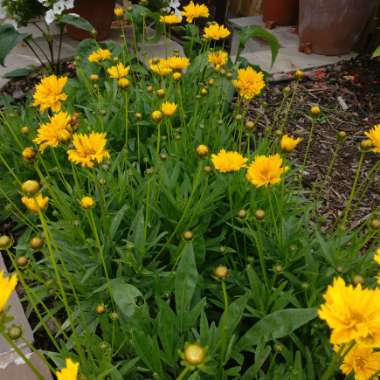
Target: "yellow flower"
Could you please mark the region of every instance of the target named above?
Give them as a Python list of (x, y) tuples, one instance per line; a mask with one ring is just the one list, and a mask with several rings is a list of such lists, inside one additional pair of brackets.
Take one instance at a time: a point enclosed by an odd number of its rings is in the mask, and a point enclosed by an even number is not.
[(319, 106), (317, 105), (315, 105), (311, 107), (310, 109), (310, 113), (312, 116), (316, 116), (315, 117), (320, 115), (321, 111)]
[(148, 61), (148, 64), (151, 71), (161, 76), (165, 76), (172, 72), (172, 69), (169, 67), (168, 62), (166, 59), (162, 58), (160, 59), (152, 59)]
[(214, 166), (219, 172), (224, 173), (235, 172), (246, 166), (247, 159), (243, 157), (240, 153), (232, 151), (227, 151), (223, 149), (217, 154), (213, 154), (211, 157)]
[(1, 288), (0, 297), (0, 314), (4, 311), (9, 299), (17, 284), (17, 277), (15, 273), (11, 276), (5, 276), (3, 272), (1, 270), (0, 272), (0, 290)]
[(279, 154), (267, 156), (263, 155), (256, 156), (253, 162), (249, 165), (246, 177), (248, 181), (252, 183), (254, 186), (259, 187), (277, 184), (281, 182), (281, 178), (283, 174), (287, 171), (287, 168), (283, 166), (283, 161)]
[(22, 157), (26, 160), (31, 160), (35, 157), (36, 153), (34, 149), (31, 147), (26, 147), (22, 152)]
[(80, 201), (80, 206), (85, 209), (87, 209), (92, 208), (95, 204), (95, 202), (93, 198), (89, 196), (84, 196)]
[(379, 265), (380, 265), (380, 246), (376, 251), (376, 253), (374, 257), (375, 262)]
[(238, 79), (233, 81), (234, 87), (238, 89), (239, 95), (247, 100), (251, 100), (255, 96), (259, 95), (262, 90), (265, 86), (264, 76), (262, 72), (257, 72), (251, 67), (246, 67), (248, 68), (238, 70)]
[(20, 201), (25, 205), (28, 210), (32, 212), (37, 213), (40, 211), (42, 211), (47, 208), (49, 199), (48, 197), (44, 197), (41, 193), (38, 193), (38, 194), (32, 197), (23, 196)]
[(124, 88), (128, 87), (130, 83), (128, 79), (126, 78), (121, 78), (119, 79), (118, 80), (118, 86), (122, 88)]
[(161, 15), (160, 18), (160, 23), (166, 24), (169, 25), (178, 24), (182, 22), (182, 17), (180, 17), (174, 14), (169, 14), (171, 15)]
[(94, 63), (98, 63), (98, 62), (110, 59), (112, 56), (112, 54), (110, 50), (106, 49), (99, 48), (99, 49), (91, 53), (88, 58), (88, 61)]
[(206, 39), (218, 40), (223, 39), (227, 37), (231, 34), (229, 30), (224, 26), (216, 23), (211, 23), (208, 27), (204, 28), (204, 32), (203, 37)]
[(349, 375), (353, 372), (355, 375), (355, 380), (367, 380), (372, 379), (375, 374), (380, 370), (380, 352), (375, 352), (372, 348), (364, 346), (355, 345), (348, 353), (344, 358), (343, 362), (340, 368), (345, 375)]
[(90, 134), (74, 134), (73, 141), (74, 149), (69, 149), (67, 153), (69, 161), (79, 164), (83, 167), (89, 168), (93, 168), (96, 163), (101, 163), (105, 159), (110, 157), (109, 151), (105, 149), (106, 143), (107, 145), (106, 133), (91, 132)]
[(371, 142), (372, 143), (372, 147), (371, 151), (375, 153), (380, 153), (380, 124), (376, 125), (368, 132), (365, 132), (365, 134)]
[(182, 15), (187, 18), (186, 19), (187, 23), (192, 23), (195, 18), (208, 18), (209, 16), (209, 10), (207, 6), (203, 4), (195, 4), (192, 0), (188, 5), (183, 7)]
[(173, 56), (171, 57), (169, 57), (166, 59), (168, 67), (174, 71), (180, 71), (185, 69), (189, 66), (190, 62), (188, 58), (187, 57)]
[(215, 69), (219, 70), (224, 66), (225, 66), (228, 60), (228, 53), (224, 51), (215, 51), (217, 52), (212, 52), (208, 54), (208, 59), (209, 63), (213, 65)]
[(113, 66), (107, 69), (107, 71), (110, 77), (114, 79), (119, 79), (125, 77), (129, 74), (130, 66), (126, 67), (121, 63), (118, 64)]
[(77, 363), (73, 362), (69, 357), (67, 360), (66, 358), (66, 367), (61, 370), (56, 372), (56, 374), (57, 380), (77, 380), (78, 376), (79, 367), (79, 363)]
[(185, 347), (183, 354), (182, 354), (184, 361), (187, 365), (194, 366), (198, 366), (205, 362), (205, 358), (206, 360), (207, 349), (197, 343), (192, 343), (194, 344), (186, 344)]
[(61, 103), (67, 99), (67, 95), (63, 91), (68, 79), (66, 76), (60, 77), (55, 76), (57, 75), (50, 75), (50, 76), (43, 78), (40, 82), (36, 87), (36, 90), (33, 96), (34, 101), (33, 106), (39, 107), (41, 112), (43, 112), (48, 109), (50, 109), (54, 112), (60, 111), (61, 107)]
[(37, 133), (37, 137), (33, 141), (39, 145), (39, 149), (43, 152), (47, 147), (57, 147), (61, 142), (69, 140), (71, 137), (72, 130), (71, 129), (71, 117), (68, 113), (64, 112), (59, 112), (50, 118), (48, 123), (43, 124), (38, 128)]
[(287, 152), (291, 152), (297, 147), (299, 143), (301, 143), (303, 139), (301, 138), (294, 138), (285, 134), (286, 135), (283, 135), (280, 142), (280, 146), (283, 151)]
[(298, 80), (302, 79), (304, 77), (305, 73), (301, 70), (297, 70), (294, 74), (294, 77)]
[(161, 109), (162, 113), (166, 116), (173, 116), (177, 109), (177, 105), (175, 103), (169, 102), (165, 102), (161, 104)]
[(122, 17), (124, 14), (124, 9), (121, 7), (115, 7), (114, 9), (114, 13), (116, 17)]
[(330, 340), (332, 344), (343, 344), (348, 343), (354, 340), (358, 343), (373, 346), (380, 346), (380, 289), (363, 289), (360, 283), (355, 288), (351, 285), (347, 286), (342, 278), (336, 278), (331, 286), (329, 286), (324, 296), (325, 302), (319, 309), (318, 314), (321, 319), (326, 321), (332, 332)]

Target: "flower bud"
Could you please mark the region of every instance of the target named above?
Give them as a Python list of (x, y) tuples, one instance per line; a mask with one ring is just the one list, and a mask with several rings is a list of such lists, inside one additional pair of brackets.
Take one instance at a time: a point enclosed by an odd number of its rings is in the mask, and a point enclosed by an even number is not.
[(256, 210), (255, 215), (256, 219), (259, 220), (263, 220), (265, 217), (265, 211), (261, 209), (257, 209), (259, 210)]
[(215, 277), (220, 280), (224, 280), (227, 278), (229, 271), (227, 267), (223, 265), (220, 265), (216, 267), (213, 272)]
[(206, 88), (202, 88), (200, 92), (200, 93), (202, 96), (206, 96), (208, 94), (208, 90)]
[(22, 336), (23, 332), (22, 328), (19, 326), (14, 325), (7, 331), (7, 335), (11, 338), (9, 339), (15, 340), (19, 339)]
[(164, 89), (160, 89), (156, 91), (157, 96), (160, 97), (164, 97), (165, 95), (165, 91)]
[(283, 266), (281, 264), (277, 264), (273, 267), (273, 271), (277, 274), (282, 274), (284, 270)]
[(372, 148), (373, 146), (373, 144), (371, 140), (367, 139), (362, 141), (361, 141), (360, 145), (361, 149), (364, 149), (362, 150), (366, 151)]
[(209, 78), (208, 83), (209, 86), (213, 86), (215, 84), (215, 80), (214, 79), (210, 79)]
[(321, 112), (320, 107), (317, 105), (310, 107), (310, 114), (315, 117), (319, 116)]
[(188, 230), (189, 231), (185, 231), (183, 234), (183, 238), (188, 241), (192, 240), (193, 236), (193, 235), (192, 231)]
[(44, 239), (38, 236), (34, 236), (30, 241), (29, 244), (32, 249), (37, 250), (42, 248), (44, 244)]
[(247, 211), (243, 209), (242, 209), (238, 211), (237, 216), (240, 219), (245, 219), (247, 216)]
[(198, 366), (202, 364), (205, 360), (206, 356), (206, 349), (200, 345), (196, 343), (192, 344), (189, 344), (185, 346), (185, 351), (184, 349), (183, 357), (186, 363), (187, 364), (193, 366)]
[(116, 321), (120, 319), (118, 318), (120, 318), (118, 313), (114, 312), (111, 312), (109, 316), (111, 321)]
[(135, 118), (138, 120), (141, 120), (142, 118), (142, 114), (140, 112), (136, 112), (135, 114)]
[(2, 235), (1, 237), (0, 235), (0, 250), (4, 250), (9, 249), (11, 248), (13, 244), (13, 240), (12, 237), (6, 235)]
[(159, 155), (161, 160), (164, 161), (166, 161), (168, 157), (169, 156), (165, 153), (160, 153), (160, 155)]
[(255, 127), (255, 123), (253, 121), (249, 120), (247, 120), (245, 124), (245, 128), (248, 130), (253, 130)]
[(147, 88), (147, 92), (151, 93), (151, 91), (152, 93), (154, 89), (152, 85), (148, 85)]
[(95, 204), (95, 202), (93, 198), (89, 196), (84, 196), (80, 201), (80, 206), (84, 209), (88, 209), (92, 208)]
[(365, 281), (363, 277), (360, 275), (356, 275), (354, 276), (352, 281), (354, 285), (363, 285)]
[(95, 74), (91, 74), (90, 76), (90, 80), (94, 82), (98, 81), (100, 77), (98, 76), (100, 75)]
[(24, 135), (27, 135), (28, 134), (30, 130), (29, 128), (25, 126), (26, 127), (22, 127), (21, 129), (21, 133)]
[(172, 77), (174, 81), (178, 81), (182, 79), (182, 74), (179, 72), (174, 72), (172, 76)]
[(129, 86), (130, 82), (127, 78), (122, 78), (118, 79), (118, 83), (117, 81), (119, 87), (122, 88), (127, 88)]
[(208, 165), (205, 165), (203, 169), (206, 174), (209, 174), (213, 172), (213, 167)]
[(231, 80), (233, 77), (232, 73), (230, 72), (229, 71), (226, 75), (226, 78), (229, 80)]
[(235, 120), (237, 121), (241, 121), (243, 119), (243, 115), (239, 114), (235, 115)]
[(374, 218), (371, 222), (371, 227), (376, 230), (380, 230), (380, 219), (376, 218), (375, 220)]
[(29, 261), (27, 257), (25, 256), (21, 256), (16, 259), (16, 264), (20, 267), (24, 267), (28, 265)]
[(34, 159), (36, 155), (36, 151), (31, 147), (27, 147), (22, 151), (22, 155), (23, 159), (29, 161)]
[(344, 131), (339, 131), (337, 134), (337, 136), (338, 140), (342, 140), (342, 141), (346, 139), (347, 135), (348, 134)]
[(197, 146), (196, 151), (197, 155), (200, 157), (204, 157), (208, 155), (209, 153), (209, 149), (207, 145), (201, 144)]
[(302, 70), (297, 70), (294, 74), (295, 79), (299, 80), (303, 78), (305, 74), (304, 73)]
[(153, 120), (154, 121), (158, 123), (159, 122), (162, 120), (162, 112), (158, 110), (156, 110), (151, 113), (151, 116)]
[(100, 304), (96, 306), (96, 314), (101, 315), (105, 313), (106, 312), (106, 308), (104, 304)]
[(40, 185), (38, 181), (32, 180), (28, 180), (23, 183), (22, 182), (21, 188), (22, 192), (28, 194), (33, 195), (39, 192), (40, 188)]
[(288, 86), (287, 86), (282, 89), (284, 90), (282, 90), (284, 95), (286, 95), (290, 94), (291, 90), (292, 89)]

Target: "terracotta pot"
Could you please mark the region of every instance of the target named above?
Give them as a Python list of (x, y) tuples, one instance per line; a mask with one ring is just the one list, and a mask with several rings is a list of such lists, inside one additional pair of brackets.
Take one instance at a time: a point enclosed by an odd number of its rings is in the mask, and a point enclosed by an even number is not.
[[(75, 13), (88, 20), (94, 27), (97, 32), (97, 40), (103, 40), (107, 38), (110, 32), (114, 14), (115, 0), (75, 0), (75, 6), (71, 12)], [(87, 32), (71, 26), (67, 26), (67, 33), (73, 38), (79, 40), (90, 38), (90, 34)]]
[(315, 53), (327, 55), (341, 55), (350, 52), (358, 41), (374, 15), (378, 0), (300, 0), (299, 37), (300, 35), (300, 51), (303, 46), (307, 46), (309, 50)]
[(297, 24), (298, 18), (299, 0), (264, 0), (262, 9), (263, 11), (263, 18), (265, 23), (272, 23), (280, 26), (293, 25)]

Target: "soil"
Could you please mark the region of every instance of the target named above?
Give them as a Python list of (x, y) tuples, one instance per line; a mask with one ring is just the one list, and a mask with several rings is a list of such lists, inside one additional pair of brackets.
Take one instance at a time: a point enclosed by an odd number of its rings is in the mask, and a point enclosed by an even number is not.
[[(320, 196), (322, 203), (319, 209), (319, 213), (325, 221), (327, 226), (331, 226), (342, 212), (345, 203), (351, 191), (360, 155), (359, 144), (364, 138), (364, 132), (380, 122), (380, 60), (364, 56), (352, 60), (308, 72), (297, 89), (294, 101), (294, 106), (290, 114), (285, 130), (288, 134), (303, 137), (304, 141), (294, 153), (300, 166), (304, 159), (306, 147), (311, 125), (311, 121), (308, 113), (311, 106), (316, 104), (320, 106), (322, 112), (314, 128), (312, 144), (303, 175), (303, 182), (306, 189), (312, 190), (315, 182), (320, 183), (326, 180), (324, 189), (313, 193), (314, 200)], [(354, 227), (370, 216), (375, 211), (379, 217), (380, 207), (380, 169), (373, 178), (367, 191), (355, 201), (350, 216), (350, 227)], [(287, 79), (292, 79), (283, 77), (281, 81), (270, 84), (264, 96), (267, 106), (264, 117), (259, 120), (258, 125), (260, 129), (269, 127), (271, 121), (283, 98), (282, 91), (284, 87), (292, 85)], [(334, 166), (331, 178), (325, 178), (333, 153), (337, 145), (337, 134), (340, 130), (346, 132), (347, 138), (343, 143)], [(360, 188), (368, 172), (380, 158), (379, 154), (369, 152), (365, 154), (364, 165), (358, 184)], [(258, 111), (258, 104), (253, 104), (251, 111), (253, 115)]]

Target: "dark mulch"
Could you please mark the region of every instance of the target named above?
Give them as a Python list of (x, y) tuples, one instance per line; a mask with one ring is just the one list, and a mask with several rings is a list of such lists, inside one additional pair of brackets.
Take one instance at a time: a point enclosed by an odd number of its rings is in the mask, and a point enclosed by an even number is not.
[[(360, 57), (349, 61), (308, 72), (297, 91), (293, 109), (290, 114), (286, 129), (286, 133), (303, 137), (304, 141), (295, 154), (299, 162), (303, 161), (311, 123), (307, 113), (311, 105), (317, 104), (321, 106), (322, 113), (314, 130), (314, 136), (303, 179), (306, 189), (312, 189), (315, 181), (320, 182), (324, 180), (333, 152), (336, 147), (338, 131), (345, 131), (348, 137), (344, 143), (336, 162), (332, 177), (327, 182), (326, 188), (321, 194), (322, 204), (318, 212), (327, 219), (329, 225), (334, 222), (342, 210), (351, 190), (359, 157), (358, 145), (363, 139), (364, 132), (376, 124), (380, 124), (380, 60), (375, 60), (368, 57)], [(380, 207), (380, 171), (372, 181), (371, 185), (366, 193), (356, 201), (351, 216), (351, 226), (358, 224), (374, 210)], [(289, 86), (290, 82), (271, 83), (264, 95), (268, 106), (265, 112), (266, 116), (260, 120), (259, 127), (263, 128), (267, 127), (282, 99), (282, 91), (284, 87)], [(380, 155), (368, 153), (365, 158), (364, 168), (359, 183), (360, 184), (370, 168), (380, 159)]]

